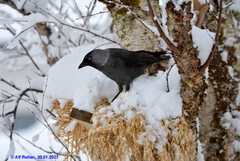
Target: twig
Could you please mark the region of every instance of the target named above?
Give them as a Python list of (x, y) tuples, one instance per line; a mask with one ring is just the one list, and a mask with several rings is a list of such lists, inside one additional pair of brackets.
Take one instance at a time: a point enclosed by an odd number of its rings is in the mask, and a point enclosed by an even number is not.
[(48, 128), (54, 136), (62, 146), (66, 149), (68, 153), (74, 161), (76, 161), (76, 160), (69, 150), (68, 148), (60, 139), (55, 133), (52, 128), (47, 121), (43, 114), (38, 107), (39, 106), (34, 106), (38, 108), (37, 109), (44, 120)]
[(47, 88), (47, 84), (49, 76), (49, 74), (46, 75), (46, 76), (44, 90), (43, 92), (42, 103), (41, 107), (42, 105), (41, 110), (42, 112), (43, 110), (43, 105), (44, 107), (43, 103), (44, 105), (45, 93)]
[(45, 123), (41, 121), (43, 120), (39, 120), (41, 119), (34, 113), (34, 111), (29, 108), (27, 108), (36, 118), (40, 123), (48, 129), (48, 126), (44, 124)]
[(173, 64), (172, 64), (167, 73), (166, 78), (167, 87), (166, 92), (170, 92), (169, 84), (168, 77), (169, 79), (169, 74), (173, 67), (176, 63), (175, 63)]
[[(16, 96), (6, 91), (4, 91), (18, 98), (16, 102), (16, 104), (14, 110), (10, 113), (13, 113), (14, 117), (14, 120), (16, 120), (16, 118), (17, 108), (20, 100), (23, 100), (35, 106), (37, 110), (43, 119), (46, 124), (46, 126), (51, 132), (58, 141), (67, 151), (71, 157), (72, 157), (74, 161), (75, 160), (74, 156), (71, 153), (68, 148), (59, 138), (55, 133), (52, 128), (47, 121), (39, 107), (36, 103), (34, 103), (27, 101), (21, 97), (28, 91), (33, 89), (28, 88), (24, 90), (20, 95), (21, 96)], [(10, 138), (10, 139), (12, 142), (13, 136), (15, 123), (14, 121), (11, 127)], [(40, 90), (36, 89), (34, 90), (38, 91)], [(44, 123), (43, 125), (45, 125)]]
[(3, 48), (0, 49), (0, 51), (1, 51), (7, 48), (9, 45), (11, 43), (18, 37), (23, 33), (34, 26), (35, 24), (28, 27), (23, 30), (12, 39), (5, 45), (4, 44)]
[(1, 113), (0, 117), (3, 117), (4, 115), (4, 111), (6, 100), (4, 100)]
[[(62, 25), (67, 26), (71, 28), (80, 30), (86, 32), (87, 32), (93, 35), (107, 40), (114, 43), (118, 44), (117, 42), (101, 35), (95, 33), (89, 30), (84, 29), (80, 28), (64, 23), (59, 20), (54, 16), (50, 13), (46, 11), (34, 2), (31, 0), (29, 0), (30, 2), (37, 6), (37, 8), (38, 8), (45, 13), (54, 19), (59, 23)], [(54, 23), (53, 21), (52, 23)]]
[(46, 109), (47, 112), (55, 118), (58, 117), (50, 111), (51, 110)]
[(66, 150), (70, 156), (71, 156), (74, 161), (75, 161), (75, 158), (74, 157), (69, 150), (67, 146), (68, 145), (63, 144), (65, 143), (60, 140), (60, 139), (53, 130), (51, 126), (50, 126), (48, 122), (44, 116), (42, 110), (38, 107), (40, 106), (35, 106), (37, 111), (38, 111), (40, 115), (43, 119), (46, 124), (47, 127), (58, 141)]
[[(18, 87), (12, 82), (6, 80), (0, 77), (0, 81), (2, 81), (8, 85), (14, 88), (15, 89), (20, 91), (21, 89)], [(4, 91), (6, 93), (10, 94), (10, 96), (8, 96), (3, 93), (2, 92), (3, 97), (4, 95), (5, 97), (4, 101), (7, 102), (11, 102), (15, 100), (8, 100), (12, 97), (14, 96), (10, 93), (4, 90), (1, 91)], [(23, 94), (23, 95), (29, 98), (31, 97), (26, 93)], [(13, 112), (9, 112), (5, 115), (8, 115), (12, 113)], [(34, 91), (37, 92), (43, 92), (39, 90), (40, 91)], [(0, 100), (0, 103), (2, 103), (2, 100)], [(30, 87), (29, 91), (31, 89)]]
[(12, 81), (11, 83), (4, 79), (0, 77), (0, 81), (2, 81), (12, 87), (17, 90), (19, 90), (21, 89), (14, 84), (13, 83)]
[[(111, 11), (103, 11), (89, 15), (92, 16), (93, 16), (105, 13), (109, 13)], [(84, 16), (82, 16), (76, 19), (77, 20), (87, 17), (88, 15)]]
[(109, 43), (107, 43), (101, 44), (95, 47), (94, 49), (96, 49), (100, 47), (105, 45), (112, 44), (110, 41)]
[[(87, 14), (84, 20), (83, 19), (84, 23), (82, 26), (86, 26), (87, 29), (88, 27), (87, 23), (89, 22), (90, 17), (93, 10), (93, 8), (96, 2), (96, 0), (91, 0), (90, 4), (89, 5), (89, 6), (85, 6), (87, 9)], [(93, 3), (93, 7), (90, 6), (92, 5)], [(90, 9), (91, 8), (91, 11)]]
[[(115, 41), (101, 35), (95, 33), (87, 29), (85, 29), (73, 26), (62, 22), (55, 17), (50, 13), (46, 11), (39, 6), (34, 2), (30, 0), (29, 1), (31, 2), (38, 8), (42, 11), (47, 14), (53, 18), (59, 23), (64, 26), (66, 26), (74, 29), (79, 30), (86, 32), (87, 32), (93, 35), (109, 41), (116, 44), (120, 45), (119, 43)], [(5, 45), (0, 50), (1, 51), (7, 48), (9, 45), (11, 43), (18, 37), (26, 31), (35, 26), (35, 24), (32, 25), (26, 28), (19, 33), (9, 42)], [(50, 21), (42, 21), (37, 23), (52, 23), (56, 24), (56, 22)]]
[[(34, 101), (37, 105), (38, 103), (37, 99), (36, 101), (36, 96), (34, 95), (32, 90), (30, 92), (32, 97), (33, 103)], [(28, 77), (29, 88), (31, 89), (33, 89), (31, 85), (30, 78)]]
[(25, 9), (21, 8), (19, 9), (14, 2), (15, 1), (9, 0), (1, 0), (0, 3), (7, 4), (8, 5), (20, 13), (24, 15), (28, 15), (30, 14), (26, 12)]
[[(7, 129), (21, 138), (33, 146), (41, 150), (46, 153), (50, 154), (54, 154), (64, 156), (66, 156), (66, 154), (59, 153), (55, 152), (52, 148), (49, 148), (53, 151), (48, 151), (36, 145), (22, 136), (18, 133), (9, 128), (8, 126), (0, 121), (0, 124), (4, 125)], [(75, 157), (77, 157), (76, 155)]]
[(218, 24), (216, 33), (215, 38), (215, 42), (212, 48), (211, 52), (208, 57), (208, 58), (204, 64), (200, 67), (200, 72), (204, 72), (205, 70), (210, 64), (213, 58), (218, 44), (220, 33), (221, 24), (222, 18), (223, 2), (224, 1), (220, 0), (218, 17)]
[(76, 0), (73, 0), (77, 10), (81, 18), (83, 16), (82, 13), (79, 8), (76, 2)]
[[(16, 97), (18, 98), (17, 100), (14, 108), (13, 111), (9, 112), (3, 116), (6, 116), (10, 114), (13, 114), (14, 120), (17, 120), (16, 119), (17, 110), (20, 100), (25, 100), (21, 98), (29, 91), (41, 92), (43, 92), (38, 89), (34, 89), (28, 88), (26, 89), (23, 91), (22, 92), (19, 96), (16, 96), (4, 90), (2, 91), (5, 91), (7, 93), (11, 94), (11, 95)], [(13, 125), (11, 126), (12, 130), (10, 134), (10, 140), (12, 141), (13, 134), (12, 131), (14, 130), (15, 122), (15, 121), (11, 124)], [(27, 102), (32, 104), (35, 105), (36, 105), (36, 101), (34, 104), (28, 101)]]
[(177, 55), (180, 55), (181, 54), (179, 50), (168, 38), (164, 32), (160, 24), (160, 23), (155, 15), (151, 4), (149, 0), (147, 0), (147, 4), (149, 9), (150, 18), (151, 17), (161, 36), (166, 43), (169, 47), (172, 52)]
[(25, 88), (27, 89), (23, 90), (21, 94), (20, 95), (20, 96), (18, 96), (14, 95), (9, 92), (5, 90), (1, 90), (5, 92), (5, 93), (9, 93), (8, 94), (12, 96), (10, 97), (13, 97), (20, 98), (21, 95), (21, 101), (22, 100), (30, 104), (35, 106), (37, 102), (33, 103), (35, 102), (29, 102), (29, 100), (22, 98), (24, 95), (28, 97), (30, 100), (30, 97), (26, 94), (27, 92), (32, 90), (33, 91), (40, 93), (41, 93), (44, 91), (37, 89)]
[(23, 44), (21, 40), (19, 40), (19, 42), (24, 50), (25, 50), (26, 54), (34, 65), (41, 74), (42, 72), (42, 76), (45, 77), (45, 74), (43, 74), (42, 70), (41, 70), (33, 59), (31, 55), (29, 53), (25, 46)]

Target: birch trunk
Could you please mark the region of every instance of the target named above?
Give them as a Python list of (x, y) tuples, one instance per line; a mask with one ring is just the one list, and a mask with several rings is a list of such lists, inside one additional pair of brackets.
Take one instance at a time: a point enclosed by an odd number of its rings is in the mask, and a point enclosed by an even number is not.
[[(209, 89), (207, 92), (208, 96), (208, 100), (206, 100), (205, 105), (201, 113), (200, 118), (200, 139), (204, 146), (203, 150), (206, 161), (210, 160), (218, 160), (225, 161), (236, 160), (240, 160), (240, 156), (234, 147), (233, 143), (235, 140), (239, 142), (240, 138), (236, 132), (236, 128), (230, 120), (226, 119), (225, 114), (231, 114), (237, 121), (240, 117), (234, 116), (234, 112), (239, 111), (240, 107), (237, 103), (239, 86), (240, 71), (239, 71), (237, 55), (239, 55), (239, 50), (237, 50), (239, 43), (235, 34), (233, 22), (233, 14), (229, 13), (229, 11), (224, 10), (223, 15), (224, 15), (223, 20), (221, 24), (221, 33), (217, 50), (212, 62), (209, 67)], [(211, 26), (216, 26), (213, 21), (214, 17), (210, 14), (206, 20), (206, 27), (216, 33), (216, 29)], [(211, 4), (214, 6), (215, 10), (219, 7), (217, 2)], [(229, 123), (230, 126), (226, 128), (225, 123)], [(234, 40), (230, 43), (229, 40)]]

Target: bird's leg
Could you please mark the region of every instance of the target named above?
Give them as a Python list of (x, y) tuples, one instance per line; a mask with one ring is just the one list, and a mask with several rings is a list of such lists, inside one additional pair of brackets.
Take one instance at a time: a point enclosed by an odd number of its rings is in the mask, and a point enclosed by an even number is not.
[(129, 91), (130, 89), (130, 84), (127, 84), (126, 87), (126, 91)]
[(119, 85), (118, 83), (119, 88), (119, 92), (117, 94), (112, 100), (111, 102), (113, 102), (123, 90), (123, 89), (122, 85)]

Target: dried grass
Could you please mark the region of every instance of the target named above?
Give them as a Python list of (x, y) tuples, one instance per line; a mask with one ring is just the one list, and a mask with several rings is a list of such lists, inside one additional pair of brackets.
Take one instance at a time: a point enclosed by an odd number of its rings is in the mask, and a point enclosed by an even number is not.
[[(146, 120), (144, 115), (137, 112), (134, 117), (127, 121), (123, 116), (124, 110), (122, 114), (117, 114), (113, 113), (110, 118), (106, 117), (108, 110), (98, 112), (102, 108), (108, 106), (108, 103), (105, 99), (96, 105), (92, 120), (95, 120), (92, 127), (88, 132), (82, 124), (77, 123), (72, 131), (65, 131), (65, 129), (73, 119), (69, 117), (70, 112), (73, 105), (72, 101), (70, 101), (61, 109), (58, 101), (55, 101), (55, 105), (53, 109), (57, 110), (58, 117), (57, 121), (54, 125), (59, 127), (59, 131), (57, 133), (58, 137), (64, 138), (65, 142), (71, 147), (71, 152), (77, 154), (80, 150), (86, 152), (90, 156), (92, 160), (117, 161), (124, 161), (128, 158), (130, 160), (135, 161), (192, 161), (196, 159), (196, 153), (194, 141), (195, 139), (194, 134), (188, 126), (185, 120), (181, 117), (165, 120), (161, 122), (168, 134), (166, 144), (163, 146), (161, 151), (156, 150), (156, 145), (162, 141), (157, 138), (154, 142), (149, 139), (148, 135), (159, 137), (157, 131), (148, 130)], [(147, 133), (146, 137), (141, 137), (141, 143), (139, 143), (139, 136), (144, 133)], [(104, 123), (102, 120), (104, 117)]]
[[(66, 144), (69, 148), (69, 151), (73, 154), (79, 154), (80, 150), (84, 152), (84, 149), (82, 147), (82, 145), (86, 142), (88, 133), (87, 129), (82, 124), (78, 123), (75, 124), (75, 126), (72, 131), (68, 131), (64, 130), (69, 126), (69, 124), (76, 120), (72, 119), (74, 118), (69, 117), (73, 104), (72, 100), (69, 100), (63, 108), (60, 107), (60, 102), (57, 100), (55, 100), (53, 104), (54, 104), (54, 106), (52, 110), (56, 111), (57, 118), (56, 116), (55, 120), (56, 118), (56, 122), (53, 125), (57, 127), (58, 127), (58, 132), (57, 130), (56, 134), (59, 138), (63, 139)], [(64, 160), (69, 161), (73, 158), (70, 157), (70, 155), (67, 155)]]

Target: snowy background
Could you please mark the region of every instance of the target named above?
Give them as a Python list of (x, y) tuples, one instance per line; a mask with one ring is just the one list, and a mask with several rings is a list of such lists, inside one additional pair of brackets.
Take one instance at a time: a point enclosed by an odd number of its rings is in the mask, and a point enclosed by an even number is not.
[[(4, 45), (9, 50), (0, 50), (0, 77), (9, 82), (14, 82), (16, 86), (23, 90), (31, 86), (43, 90), (45, 78), (35, 73), (42, 73), (47, 74), (50, 68), (50, 67), (46, 62), (46, 57), (43, 53), (41, 45), (35, 45), (37, 44), (41, 44), (38, 36), (35, 31), (31, 28), (35, 23), (43, 21), (50, 21), (57, 22), (52, 17), (46, 14), (35, 14), (36, 7), (33, 3), (27, 2), (24, 7), (28, 11), (33, 12), (28, 16), (23, 16), (13, 9), (6, 5), (0, 4), (0, 10), (1, 14), (0, 19), (0, 25), (3, 26), (0, 32), (0, 41), (1, 49)], [(15, 129), (14, 131), (37, 146), (48, 151), (51, 151), (50, 146), (57, 152), (60, 152), (62, 147), (57, 141), (53, 139), (53, 135), (36, 119), (36, 116), (40, 117), (37, 113), (34, 106), (23, 101), (20, 101), (17, 114), (17, 119), (15, 122)], [(4, 125), (0, 124), (0, 136), (1, 140), (0, 145), (1, 149), (0, 158), (5, 158), (13, 153), (14, 156), (21, 155), (37, 156), (38, 155), (47, 155), (49, 154), (32, 145), (20, 137), (14, 134), (14, 144), (11, 144), (9, 138), (9, 130)], [(70, 39), (78, 41), (80, 35), (84, 33), (83, 37), (89, 36), (92, 41), (90, 44), (95, 44), (92, 48), (105, 43), (104, 40), (87, 33), (77, 30), (62, 27), (62, 29), (66, 36), (59, 38), (57, 32), (50, 37), (52, 41), (53, 45), (49, 47), (49, 52), (54, 57), (60, 58), (71, 53), (73, 48), (62, 48), (61, 53), (55, 50), (55, 46), (66, 46), (66, 42)], [(57, 7), (61, 7), (61, 1), (54, 1), (56, 8), (53, 7), (45, 2), (34, 1), (45, 10), (49, 12), (67, 24), (71, 24), (76, 23), (77, 26), (87, 29), (87, 27), (80, 26), (84, 23), (83, 19), (77, 19), (80, 17), (78, 13), (72, 11), (71, 9), (63, 8), (60, 15)], [(108, 35), (108, 29), (111, 24), (111, 19), (109, 13), (98, 14), (101, 12), (106, 12), (106, 7), (101, 3), (97, 2), (96, 6), (92, 12), (96, 16), (92, 16), (89, 25), (92, 31), (98, 31), (97, 33), (102, 34), (103, 31), (107, 37)], [(19, 44), (18, 40), (23, 40), (25, 45), (28, 46), (33, 45), (29, 48), (29, 52), (41, 70), (36, 69), (32, 64), (28, 57), (17, 57), (19, 49), (17, 46)], [(86, 16), (90, 5), (90, 1), (78, 1), (77, 4), (83, 15), (81, 16)], [(5, 91), (18, 95), (19, 92), (0, 80), (0, 87), (1, 93)], [(1, 104), (0, 111), (5, 112), (10, 111), (15, 106), (15, 102), (9, 103)], [(13, 118), (8, 116), (4, 118), (0, 117), (0, 122), (10, 126)], [(13, 30), (18, 35), (14, 37), (11, 33), (4, 28), (5, 25), (11, 25)], [(71, 23), (69, 19), (64, 19), (64, 14), (70, 15), (75, 22)], [(22, 7), (25, 0), (21, 0), (17, 2), (18, 9)], [(40, 104), (42, 101), (42, 94), (38, 94), (36, 97)], [(85, 54), (86, 51), (80, 49), (78, 52), (78, 56)], [(69, 4), (71, 7), (75, 5), (72, 0)], [(100, 29), (96, 28), (102, 24), (106, 24)], [(58, 160), (63, 160), (63, 156), (58, 156)], [(53, 120), (49, 119), (48, 118), (49, 124), (53, 123)], [(43, 37), (41, 39), (47, 43), (47, 39)], [(82, 156), (82, 160), (86, 160), (86, 157)], [(9, 160), (17, 160), (10, 157)], [(66, 84), (68, 84), (66, 78), (65, 80)], [(68, 70), (65, 74), (70, 72)], [(114, 33), (113, 37), (116, 37)], [(34, 115), (31, 111), (35, 113)]]
[[(113, 43), (87, 32), (62, 25), (59, 20), (69, 25), (80, 27), (86, 30), (90, 30), (109, 39), (119, 42), (115, 33), (110, 32), (111, 20), (109, 13), (98, 13), (106, 11), (105, 5), (97, 2), (96, 6), (93, 12), (94, 16), (87, 22), (89, 26), (82, 26), (86, 22), (79, 18), (78, 14), (66, 8), (61, 9), (64, 14), (71, 15), (73, 21), (62, 16), (64, 15), (58, 13), (56, 8), (49, 9), (50, 6), (45, 3), (37, 2), (43, 9), (49, 11), (53, 16), (43, 12), (35, 13), (37, 9), (33, 3), (28, 2), (25, 6), (28, 10), (32, 12), (29, 16), (22, 16), (12, 9), (4, 5), (0, 5), (0, 11), (3, 13), (1, 17), (0, 24), (12, 24), (15, 28), (16, 35), (14, 39), (6, 29), (1, 31), (0, 43), (10, 50), (4, 50), (0, 51), (0, 77), (11, 82), (11, 79), (15, 81), (16, 85), (24, 89), (30, 86), (39, 89), (45, 90), (44, 99), (41, 94), (34, 96), (39, 102), (41, 107), (47, 108), (51, 108), (53, 100), (60, 98), (74, 99), (74, 107), (86, 111), (93, 112), (92, 106), (106, 97), (110, 102), (119, 90), (117, 84), (95, 69), (89, 67), (77, 69), (84, 56), (90, 51), (96, 48), (120, 48), (117, 43)], [(179, 94), (180, 90), (180, 77), (176, 65), (170, 69), (171, 65), (175, 63), (170, 59), (167, 72), (159, 71), (156, 76), (143, 75), (134, 80), (130, 86), (130, 91), (121, 93), (117, 99), (110, 105), (116, 114), (126, 110), (124, 117), (129, 120), (133, 115), (132, 107), (136, 108), (139, 112), (146, 114), (146, 119), (151, 126), (147, 126), (157, 131), (163, 138), (167, 134), (158, 122), (165, 118), (173, 118), (182, 115), (182, 101)], [(37, 113), (33, 106), (21, 100), (18, 110), (18, 114), (16, 124), (16, 132), (36, 145), (49, 151), (51, 146), (57, 152), (63, 147), (54, 140), (50, 133), (35, 117)], [(14, 140), (15, 144), (11, 144), (7, 135), (10, 132), (1, 124), (0, 136), (1, 140), (0, 145), (1, 149), (0, 158), (6, 158), (9, 154), (22, 155), (45, 155), (46, 153), (28, 143), (20, 137), (14, 135)], [(40, 44), (39, 36), (31, 29), (34, 24), (41, 21), (45, 21), (58, 24), (65, 35), (59, 38), (58, 31), (49, 38), (53, 43), (49, 47), (49, 52), (52, 56), (60, 59), (54, 66), (50, 67), (46, 62), (46, 58), (41, 47), (34, 44)], [(193, 26), (192, 33), (194, 42), (200, 53), (199, 58), (202, 64), (205, 62), (211, 50), (215, 34), (207, 30), (203, 30)], [(41, 70), (35, 68), (27, 57), (16, 59), (12, 59), (16, 54), (18, 42), (24, 38), (29, 39), (24, 44), (29, 45), (33, 44), (29, 51)], [(236, 129), (240, 131), (239, 123), (233, 120), (230, 113), (226, 113), (224, 116), (226, 123), (223, 125), (229, 128), (230, 124), (234, 121)], [(5, 90), (17, 95), (18, 93), (12, 88), (0, 80), (0, 91)], [(86, 4), (82, 1), (77, 4), (83, 15), (87, 15), (87, 8), (88, 2), (84, 1)], [(3, 108), (7, 111), (11, 109), (16, 104), (12, 103), (1, 105), (1, 113)], [(76, 46), (70, 44), (77, 44), (81, 35), (87, 36), (87, 40)], [(11, 117), (0, 118), (1, 122), (10, 125)], [(239, 10), (240, 3), (236, 0), (236, 5), (232, 5), (232, 9)], [(167, 87), (167, 83), (166, 78), (169, 71), (168, 83), (170, 91), (166, 93)], [(21, 0), (16, 4), (21, 7), (25, 1)], [(226, 61), (226, 54), (222, 53), (222, 59)], [(45, 78), (37, 75), (36, 73), (45, 74)], [(163, 11), (163, 22), (165, 22), (166, 15)], [(42, 36), (42, 41), (48, 43), (47, 39)], [(235, 146), (240, 149), (239, 142), (236, 142)], [(103, 107), (102, 113), (110, 107)], [(165, 6), (167, 1), (163, 1), (161, 6)], [(14, 20), (25, 22), (20, 24), (15, 22)], [(56, 6), (60, 6), (60, 1), (57, 1)], [(53, 120), (49, 119), (49, 124), (53, 123)], [(108, 117), (111, 117), (111, 113), (108, 113)], [(55, 46), (59, 46), (58, 51)], [(58, 160), (63, 160), (60, 156)], [(75, 4), (69, 3), (70, 6)], [(31, 110), (36, 113), (32, 114)], [(20, 33), (24, 30), (26, 32)]]

